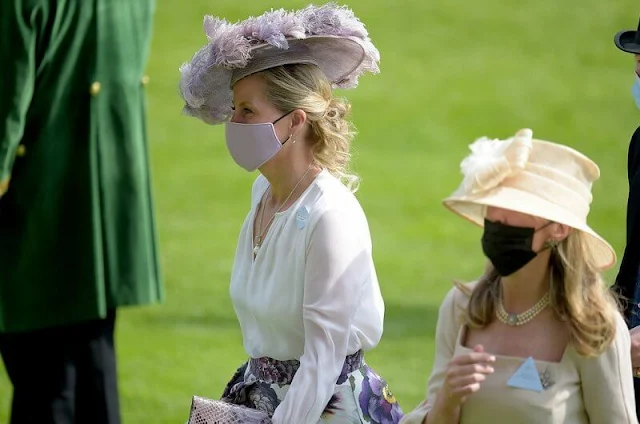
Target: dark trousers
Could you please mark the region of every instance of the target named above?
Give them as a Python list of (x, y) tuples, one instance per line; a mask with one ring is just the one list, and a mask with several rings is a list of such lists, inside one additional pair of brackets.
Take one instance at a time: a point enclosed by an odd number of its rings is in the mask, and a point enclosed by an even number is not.
[(96, 320), (58, 327), (22, 333), (0, 333), (0, 350), (6, 370), (13, 385), (11, 424), (120, 424), (114, 342), (115, 310), (111, 310), (105, 319)]

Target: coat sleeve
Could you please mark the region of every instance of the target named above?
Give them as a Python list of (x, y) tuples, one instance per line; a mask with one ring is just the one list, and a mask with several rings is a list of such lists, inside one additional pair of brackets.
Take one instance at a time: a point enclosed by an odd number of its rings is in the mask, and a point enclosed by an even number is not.
[(627, 317), (630, 317), (634, 303), (633, 302), (636, 281), (640, 264), (640, 126), (635, 132), (630, 142), (628, 156), (628, 171), (629, 191), (626, 218), (626, 243), (624, 252), (615, 284), (616, 288), (624, 298), (630, 301), (627, 305)]
[(399, 424), (419, 424), (423, 423), (434, 404), (437, 396), (444, 383), (449, 362), (454, 357), (455, 347), (462, 322), (458, 304), (464, 295), (457, 288), (453, 288), (448, 293), (440, 306), (436, 329), (436, 349), (434, 361), (430, 377), (427, 386), (427, 395), (425, 400), (412, 411), (404, 416)]
[(26, 117), (34, 90), (36, 67), (36, 37), (37, 33), (35, 21), (38, 16), (37, 7), (24, 5), (22, 0), (0, 1), (0, 64), (0, 100), (0, 156), (0, 197), (4, 194), (8, 188), (11, 172), (19, 144), (24, 133)]
[(631, 357), (630, 336), (626, 324), (620, 315), (617, 322), (616, 337), (606, 351), (596, 358), (580, 358), (579, 369), (582, 385), (584, 406), (591, 424), (637, 424)]

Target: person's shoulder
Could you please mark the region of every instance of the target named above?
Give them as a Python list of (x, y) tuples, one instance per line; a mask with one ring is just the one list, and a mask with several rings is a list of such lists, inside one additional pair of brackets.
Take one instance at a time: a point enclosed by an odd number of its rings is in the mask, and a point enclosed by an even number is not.
[(252, 205), (256, 205), (260, 200), (266, 189), (268, 188), (269, 184), (268, 180), (262, 174), (258, 174), (256, 178), (253, 183), (251, 193), (251, 201)]
[(360, 237), (366, 244), (371, 244), (369, 224), (365, 213), (354, 193), (340, 180), (325, 170), (317, 176), (305, 197), (301, 205), (305, 207), (309, 225), (309, 231), (313, 232), (318, 225), (323, 223), (334, 228), (338, 228), (354, 237)]
[(615, 334), (608, 344), (602, 346), (601, 350), (594, 355), (581, 355), (574, 346), (570, 351), (575, 362), (583, 366), (594, 366), (595, 363), (608, 363), (612, 361), (617, 361), (621, 353), (624, 355), (629, 354), (631, 347), (630, 333), (624, 317), (621, 312), (615, 312)]
[(440, 307), (443, 310), (452, 312), (457, 311), (464, 311), (468, 306), (470, 297), (477, 286), (478, 280), (465, 283), (455, 281), (445, 296)]
[(447, 334), (447, 337), (452, 337), (458, 333), (461, 326), (467, 323), (467, 314), (470, 298), (477, 285), (476, 281), (465, 283), (454, 281), (453, 286), (449, 289), (441, 303), (438, 310), (438, 316), (436, 333), (441, 334)]
[(355, 212), (357, 216), (363, 213), (361, 206), (355, 195), (337, 178), (325, 170), (318, 175), (315, 180), (307, 198), (307, 203), (317, 211), (325, 212), (332, 211), (347, 214)]
[(333, 198), (337, 198), (346, 197), (355, 199), (354, 195), (340, 179), (333, 175), (327, 170), (323, 170), (317, 177), (315, 182), (317, 187), (327, 196)]
[(630, 338), (629, 327), (627, 321), (622, 313), (615, 313), (616, 330), (616, 334), (615, 339), (620, 343), (626, 344), (630, 344)]
[(637, 169), (640, 164), (640, 127), (638, 127), (634, 132), (630, 140), (628, 150), (628, 162), (629, 178), (637, 174)]

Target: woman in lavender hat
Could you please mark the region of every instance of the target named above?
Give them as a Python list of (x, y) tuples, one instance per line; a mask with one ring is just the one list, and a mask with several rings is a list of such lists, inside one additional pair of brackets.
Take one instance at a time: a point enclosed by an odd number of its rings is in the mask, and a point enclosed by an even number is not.
[(184, 112), (212, 125), (225, 123), (227, 148), (238, 165), (247, 171), (260, 171), (251, 190), (251, 206), (239, 235), (229, 289), (249, 359), (230, 381), (222, 396), (223, 401), (265, 411), (275, 423), (397, 423), (403, 414), (385, 381), (364, 362), (363, 352), (375, 348), (382, 337), (384, 306), (372, 257), (372, 244), (366, 216), (354, 194), (359, 179), (349, 171), (350, 148), (354, 133), (347, 116), (350, 108), (346, 101), (333, 96), (332, 88), (354, 88), (362, 72), (378, 73), (379, 54), (362, 23), (349, 9), (330, 4), (291, 12), (277, 10), (233, 24), (207, 15), (203, 24), (209, 42), (181, 67), (181, 94), (185, 102)]

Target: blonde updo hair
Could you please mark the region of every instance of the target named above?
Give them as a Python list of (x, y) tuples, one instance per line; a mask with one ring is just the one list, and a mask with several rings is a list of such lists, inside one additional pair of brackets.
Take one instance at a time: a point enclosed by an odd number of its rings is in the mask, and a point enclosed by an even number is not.
[(351, 156), (350, 150), (355, 131), (351, 122), (347, 120), (351, 105), (344, 99), (333, 97), (332, 86), (319, 67), (309, 64), (292, 64), (275, 67), (258, 73), (265, 83), (267, 100), (280, 110), (286, 112), (298, 109), (305, 111), (310, 126), (313, 154), (315, 162), (340, 180), (353, 192), (357, 190), (359, 183), (359, 177), (351, 172), (349, 168)]
[[(577, 352), (586, 357), (597, 356), (607, 349), (616, 335), (616, 317), (620, 312), (619, 299), (607, 286), (590, 253), (585, 247), (584, 236), (581, 231), (573, 231), (556, 247), (552, 248), (550, 259), (551, 284), (550, 289), (550, 306), (557, 317), (568, 325), (570, 341)], [(500, 277), (490, 263), (471, 294), (465, 316), (466, 323), (473, 328), (484, 328), (495, 319), (495, 309), (501, 293)], [(457, 283), (458, 288), (468, 293), (465, 286)]]

